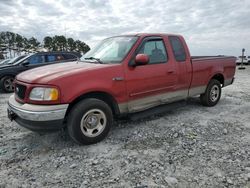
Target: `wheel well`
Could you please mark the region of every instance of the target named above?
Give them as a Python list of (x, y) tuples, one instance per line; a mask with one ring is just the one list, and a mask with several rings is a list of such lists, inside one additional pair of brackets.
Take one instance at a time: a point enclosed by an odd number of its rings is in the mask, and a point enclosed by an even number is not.
[(217, 74), (215, 75), (210, 79), (214, 79), (219, 81), (222, 85), (223, 87), (224, 85), (224, 76), (221, 74)]
[(109, 94), (104, 92), (89, 92), (91, 93), (87, 93), (80, 96), (73, 100), (73, 102), (71, 102), (67, 110), (66, 115), (67, 116), (68, 114), (75, 104), (76, 104), (80, 101), (87, 98), (94, 98), (99, 99), (105, 102), (110, 106), (112, 111), (114, 115), (119, 115), (120, 113), (117, 102), (112, 95)]
[(1, 75), (0, 78), (0, 80), (5, 77), (7, 76), (11, 76), (11, 77), (15, 78), (15, 75), (11, 74), (4, 74), (6, 75)]

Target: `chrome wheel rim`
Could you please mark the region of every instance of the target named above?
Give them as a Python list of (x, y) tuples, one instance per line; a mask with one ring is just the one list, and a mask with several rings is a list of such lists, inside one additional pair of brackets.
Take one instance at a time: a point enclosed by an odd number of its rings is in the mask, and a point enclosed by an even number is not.
[(220, 92), (219, 86), (215, 85), (211, 88), (210, 97), (211, 101), (214, 102), (217, 100), (218, 100)]
[(14, 83), (13, 85), (14, 78), (8, 78), (4, 80), (4, 88), (8, 91), (14, 91)]
[(107, 120), (105, 113), (102, 110), (98, 109), (92, 109), (88, 111), (83, 115), (83, 116), (81, 120), (81, 130), (84, 135), (88, 137), (95, 137), (101, 134), (106, 126)]

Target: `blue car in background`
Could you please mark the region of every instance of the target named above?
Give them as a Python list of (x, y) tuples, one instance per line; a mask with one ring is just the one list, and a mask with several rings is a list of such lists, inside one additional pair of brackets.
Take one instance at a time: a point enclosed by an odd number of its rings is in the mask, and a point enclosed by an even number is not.
[(0, 89), (4, 92), (8, 92), (6, 93), (13, 92), (14, 90), (14, 86), (13, 82), (15, 78), (16, 75), (24, 71), (34, 68), (46, 65), (57, 63), (68, 62), (78, 60), (81, 56), (81, 54), (76, 52), (39, 52), (27, 56), (20, 59), (16, 61), (12, 60), (9, 61), (1, 65), (0, 66)]

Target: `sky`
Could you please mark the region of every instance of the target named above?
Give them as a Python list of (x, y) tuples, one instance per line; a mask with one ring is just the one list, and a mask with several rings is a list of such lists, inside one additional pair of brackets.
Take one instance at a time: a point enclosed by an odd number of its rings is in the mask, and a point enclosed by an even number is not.
[(100, 40), (114, 35), (151, 32), (156, 33), (171, 33), (183, 35), (189, 46), (192, 55), (229, 55), (240, 56), (242, 48), (246, 48), (246, 54), (250, 56), (250, 0), (157, 0), (61, 0), (0, 0), (0, 31), (9, 31), (18, 33), (28, 38), (33, 36), (37, 38), (41, 41), (45, 36), (63, 35), (84, 41), (92, 48)]

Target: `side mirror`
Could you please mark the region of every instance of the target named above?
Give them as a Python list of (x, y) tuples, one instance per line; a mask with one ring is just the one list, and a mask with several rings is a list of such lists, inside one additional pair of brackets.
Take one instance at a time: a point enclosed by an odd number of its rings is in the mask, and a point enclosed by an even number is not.
[(24, 61), (22, 64), (22, 66), (26, 66), (29, 65), (29, 61)]
[(145, 54), (137, 54), (135, 58), (135, 64), (136, 66), (141, 65), (145, 65), (149, 63), (149, 56)]

